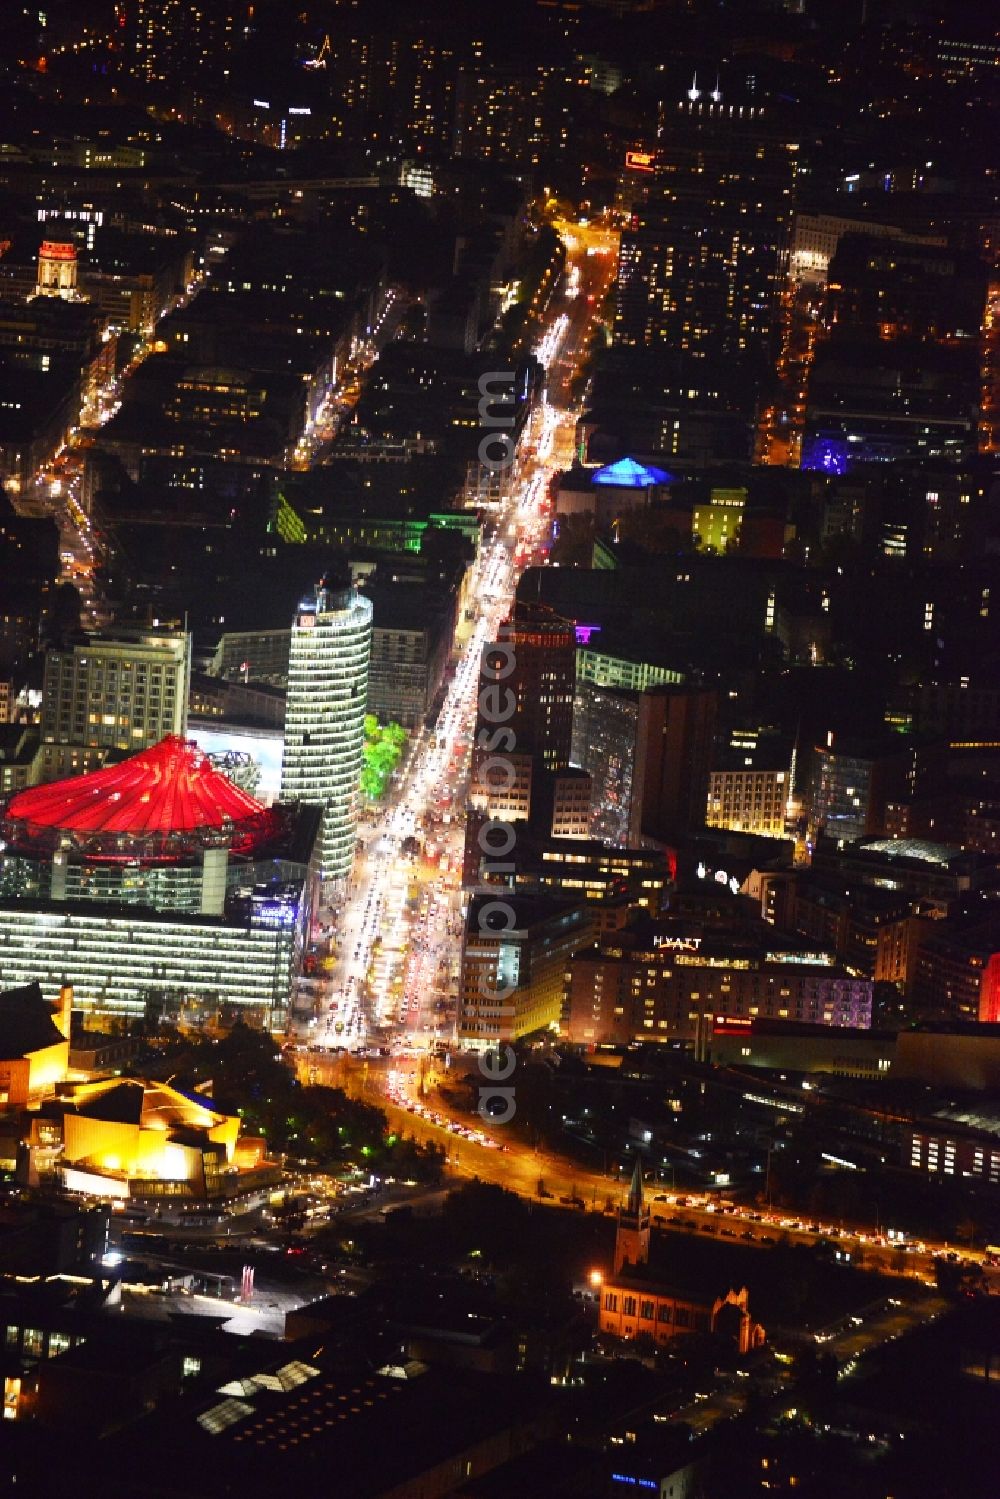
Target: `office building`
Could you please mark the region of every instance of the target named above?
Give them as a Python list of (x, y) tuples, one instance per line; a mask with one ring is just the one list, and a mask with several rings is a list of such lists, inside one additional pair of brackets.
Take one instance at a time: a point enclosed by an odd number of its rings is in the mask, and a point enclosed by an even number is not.
[(518, 830), (517, 843), (495, 873), (490, 869), (495, 860), (482, 850), (478, 837), (484, 819), (480, 816), (468, 819), (464, 886), (479, 887), (484, 881), (520, 894), (545, 895), (578, 903), (582, 898), (594, 906), (595, 921), (613, 926), (624, 924), (626, 913), (631, 906), (645, 907), (653, 916), (660, 914), (670, 882), (670, 866), (661, 850), (618, 848), (594, 839), (565, 841), (540, 829)]
[(836, 1076), (876, 1080), (896, 1076), (897, 1037), (895, 1032), (811, 1024), (788, 1020), (721, 1015), (714, 1017), (711, 1045), (711, 1061), (716, 1066), (755, 1067), (777, 1072), (808, 1073), (816, 1072)]
[(55, 1000), (65, 982), (72, 983), (80, 1008), (111, 1015), (212, 1021), (239, 1013), (256, 1025), (278, 1024), (288, 1000), (294, 954), (307, 913), (303, 892), (319, 819), (307, 809), (267, 808), (215, 770), (193, 743), (169, 737), (159, 745), (96, 773), (19, 791), (4, 805), (2, 822), (4, 899), (0, 900), (0, 969), (8, 982), (25, 985), (37, 980), (46, 999)]
[(376, 570), (375, 579), (365, 588), (373, 608), (373, 631), (367, 695), (368, 710), (383, 722), (395, 721), (410, 730), (422, 727), (442, 688), (456, 626), (458, 589), (435, 588), (432, 583), (413, 583), (399, 579), (381, 581)]
[[(470, 1050), (494, 1047), (498, 1043), (558, 1027), (562, 1015), (565, 971), (571, 954), (592, 939), (594, 927), (584, 901), (569, 903), (546, 897), (503, 897), (503, 911), (497, 911), (497, 898), (477, 896), (471, 901), (463, 939), (460, 1000), (457, 1027), (462, 1046)], [(507, 930), (502, 924), (509, 909), (514, 913), (514, 926)]]
[(493, 757), (477, 752), (474, 762), (477, 771), (469, 791), (469, 810), (508, 823), (526, 823), (546, 836), (586, 840), (590, 835), (592, 785), (589, 773), (572, 766), (558, 771), (546, 771), (536, 756), (514, 753)]
[(340, 577), (330, 576), (301, 601), (292, 629), (289, 663), (281, 799), (324, 808), (316, 872), (324, 888), (348, 876), (353, 862), (363, 757), (364, 728), (372, 638), (372, 604)]
[[(508, 693), (514, 694), (514, 713), (502, 719), (504, 728), (510, 732), (517, 753), (537, 756), (546, 770), (562, 770), (570, 765), (572, 746), (572, 723), (576, 665), (576, 635), (573, 625), (543, 605), (517, 600), (513, 617), (502, 626), (496, 648), (486, 647), (484, 654), (485, 671), (483, 687), (497, 682), (502, 699), (509, 702)], [(476, 728), (489, 731), (494, 727), (481, 719)]]
[(705, 824), (707, 798), (714, 744), (716, 693), (696, 686), (665, 685), (654, 688), (640, 695), (638, 702), (637, 747), (632, 779), (638, 790), (638, 800), (633, 792), (634, 819), (628, 842), (633, 845), (643, 836), (669, 841)]
[(590, 773), (592, 784), (591, 835), (622, 847), (636, 847), (646, 838), (664, 841), (676, 839), (705, 824), (714, 747), (716, 696), (710, 690), (673, 684), (659, 685), (639, 693), (583, 683), (577, 689), (573, 740), (575, 761)]
[(652, 652), (637, 643), (632, 646), (613, 644), (601, 637), (601, 627), (577, 626), (576, 678), (578, 690), (582, 684), (592, 684), (597, 687), (639, 692), (655, 686), (683, 682), (683, 673), (672, 666), (650, 659)]
[(598, 686), (588, 681), (578, 682), (573, 717), (573, 761), (589, 773), (592, 785), (591, 836), (623, 849), (629, 846), (633, 822), (634, 771), (640, 696), (637, 692)]
[(937, 907), (941, 915), (978, 892), (994, 892), (1000, 882), (1000, 868), (996, 859), (932, 841), (909, 838), (863, 839), (840, 847), (830, 839), (821, 840), (814, 851), (812, 869), (829, 882), (860, 883), (903, 893)]
[(735, 549), (740, 541), (747, 491), (741, 487), (712, 487), (706, 500), (696, 500), (691, 513), (692, 540), (698, 550), (722, 554)]
[(940, 746), (909, 743), (897, 735), (878, 741), (853, 740), (829, 734), (826, 742), (814, 748), (810, 801), (810, 828), (840, 843), (885, 831), (888, 803), (919, 795), (925, 784), (933, 782), (945, 769)]
[(791, 792), (791, 746), (786, 742), (774, 742), (764, 739), (747, 748), (731, 748), (720, 761), (716, 761), (711, 772), (705, 821), (708, 826), (778, 838), (784, 837), (787, 806)]
[(136, 752), (149, 748), (169, 735), (184, 736), (191, 674), (191, 640), (186, 631), (118, 629), (98, 634), (82, 635), (45, 652), (41, 731), (42, 745), (41, 779), (49, 779), (102, 763), (110, 751)]
[(268, 1028), (282, 1024), (291, 986), (296, 936), (294, 912), (261, 913), (260, 918), (175, 912), (155, 912), (144, 906), (6, 898), (0, 900), (0, 966), (9, 985), (27, 985), (37, 980), (48, 1000), (57, 996), (66, 976), (71, 976), (76, 1001), (82, 1010), (112, 1017), (204, 1024), (238, 1016), (251, 1025)]
[(39, 248), (36, 297), (54, 297), (66, 300), (74, 300), (77, 295), (77, 281), (78, 269), (76, 244), (44, 241)]

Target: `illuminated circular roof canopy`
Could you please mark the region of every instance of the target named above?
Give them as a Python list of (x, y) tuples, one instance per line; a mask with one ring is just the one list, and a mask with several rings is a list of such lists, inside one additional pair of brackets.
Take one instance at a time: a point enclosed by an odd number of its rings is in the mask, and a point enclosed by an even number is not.
[(627, 488), (646, 488), (673, 482), (673, 476), (662, 469), (642, 464), (633, 459), (626, 457), (593, 472), (592, 483)]
[(248, 855), (274, 836), (281, 818), (214, 768), (202, 750), (194, 743), (173, 735), (123, 762), (92, 773), (27, 789), (10, 798), (3, 815), (2, 836), (19, 851), (53, 849), (66, 842), (93, 857), (176, 859), (210, 846), (226, 846)]

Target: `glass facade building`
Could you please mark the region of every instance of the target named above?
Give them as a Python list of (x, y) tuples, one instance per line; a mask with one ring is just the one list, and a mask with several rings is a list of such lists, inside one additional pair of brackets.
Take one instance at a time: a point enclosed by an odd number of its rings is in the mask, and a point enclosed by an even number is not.
[(107, 1014), (143, 1016), (150, 1006), (174, 1013), (189, 1006), (213, 1012), (223, 1005), (252, 1009), (251, 1021), (268, 1026), (280, 1022), (290, 990), (296, 930), (294, 909), (280, 919), (234, 922), (221, 917), (127, 909), (90, 902), (70, 905), (8, 900), (0, 902), (0, 970), (8, 987), (39, 981), (46, 999), (56, 1000), (64, 978), (73, 984), (75, 1005)]
[(301, 603), (292, 628), (289, 668), (281, 799), (324, 807), (319, 846), (318, 872), (324, 885), (349, 875), (354, 853), (364, 742), (364, 722), (372, 638), (372, 604), (348, 587), (332, 588), (323, 585)]

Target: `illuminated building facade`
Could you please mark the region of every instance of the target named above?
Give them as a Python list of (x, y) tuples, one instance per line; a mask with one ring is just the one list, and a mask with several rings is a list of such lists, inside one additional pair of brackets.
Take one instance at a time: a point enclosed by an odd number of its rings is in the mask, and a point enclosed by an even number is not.
[(699, 550), (724, 553), (734, 548), (739, 541), (747, 495), (745, 488), (712, 488), (707, 502), (697, 502), (692, 509), (692, 537)]
[(29, 1145), (29, 1170), (43, 1178), (54, 1168), (64, 1190), (108, 1199), (142, 1201), (157, 1205), (193, 1199), (226, 1200), (238, 1197), (277, 1173), (260, 1170), (264, 1157), (264, 1141), (252, 1138), (240, 1139), (240, 1119), (216, 1108), (209, 1099), (183, 1093), (167, 1084), (118, 1077), (66, 1087), (33, 1121)]
[(593, 936), (592, 917), (583, 900), (577, 905), (542, 897), (504, 897), (504, 907), (514, 910), (514, 927), (495, 929), (496, 899), (478, 896), (471, 901), (463, 939), (458, 1031), (463, 1047), (474, 1050), (558, 1026), (563, 1005), (564, 975), (570, 955)]
[(845, 234), (863, 234), (869, 238), (889, 239), (907, 244), (945, 245), (945, 238), (937, 236), (917, 236), (905, 232), (895, 225), (829, 213), (796, 213), (792, 230), (790, 264), (790, 277), (794, 284), (826, 285), (829, 264)]
[(705, 822), (709, 826), (772, 837), (784, 837), (788, 801), (791, 793), (791, 745), (772, 745), (765, 739), (742, 748), (729, 749), (721, 766), (717, 761), (710, 774)]
[(683, 682), (683, 674), (674, 668), (649, 660), (640, 647), (630, 654), (609, 646), (603, 649), (600, 640), (595, 641), (592, 634), (587, 635), (585, 644), (580, 644), (581, 630), (587, 628), (577, 626), (578, 645), (576, 659), (577, 684), (591, 683), (600, 688), (612, 688), (640, 692), (654, 686)]
[(995, 918), (961, 923), (930, 922), (925, 924), (917, 952), (911, 996), (914, 1007), (925, 1018), (996, 1024), (1000, 1019), (1000, 923)]
[(64, 976), (72, 976), (76, 1001), (81, 1009), (109, 1016), (189, 1018), (201, 1022), (214, 1020), (225, 1009), (242, 1015), (247, 1022), (267, 1027), (281, 1023), (290, 992), (295, 948), (294, 913), (260, 911), (242, 918), (153, 911), (123, 904), (80, 903), (0, 899), (0, 966), (8, 983), (25, 984), (38, 980), (46, 997), (58, 995)]
[(82, 637), (46, 651), (42, 707), (42, 780), (68, 774), (102, 763), (109, 750), (133, 752), (147, 749), (169, 735), (185, 734), (191, 667), (191, 636), (181, 631), (121, 629)]
[(288, 999), (294, 953), (305, 909), (302, 894), (317, 820), (308, 813), (266, 807), (217, 772), (194, 744), (170, 736), (160, 744), (102, 772), (29, 788), (10, 797), (2, 811), (5, 896), (0, 902), (0, 970), (15, 983), (38, 981), (47, 1000), (71, 981), (82, 1009), (137, 1016), (186, 1013), (209, 1020), (230, 1006), (261, 1026), (276, 1023)]
[(757, 1015), (834, 1026), (870, 1026), (873, 983), (836, 966), (834, 953), (776, 946), (720, 932), (700, 932), (692, 922), (690, 929), (654, 925), (611, 934), (588, 950), (578, 951), (570, 958), (565, 1028), (569, 1040), (578, 1044), (628, 1044), (634, 1041), (690, 1041), (700, 1046), (707, 1042), (708, 1024), (717, 1013), (750, 1019)]
[(72, 991), (67, 985), (62, 988), (54, 1006), (47, 1003), (38, 984), (34, 982), (0, 993), (0, 1110), (22, 1107), (51, 1091), (55, 1084), (65, 1077), (68, 1063)]
[(591, 835), (596, 838), (621, 848), (629, 847), (633, 818), (634, 773), (639, 699), (637, 692), (599, 686), (586, 681), (578, 683), (573, 718), (573, 760), (589, 772), (592, 783)]
[(372, 637), (372, 602), (354, 592), (350, 585), (326, 580), (302, 602), (292, 627), (282, 777), (282, 799), (324, 808), (318, 863), (318, 875), (324, 887), (349, 875), (354, 855)]
[[(513, 714), (503, 719), (504, 726), (513, 736), (512, 747), (520, 754), (536, 755), (547, 770), (561, 770), (569, 767), (572, 747), (572, 723), (576, 665), (576, 635), (573, 625), (545, 606), (517, 601), (514, 618), (501, 626), (497, 647), (487, 646), (484, 654), (490, 673), (484, 683), (501, 683), (501, 693), (513, 692), (516, 702)], [(481, 720), (476, 729), (492, 734), (492, 726)]]
[(48, 241), (43, 241), (39, 250), (36, 295), (40, 297), (56, 297), (66, 300), (74, 300), (77, 294), (78, 266), (76, 244)]
[(766, 1331), (750, 1317), (748, 1289), (730, 1290), (722, 1296), (677, 1286), (650, 1264), (650, 1214), (643, 1198), (641, 1159), (637, 1157), (627, 1203), (618, 1213), (613, 1273), (602, 1281), (598, 1328), (600, 1333), (627, 1341), (639, 1340), (658, 1345), (692, 1333), (721, 1334), (730, 1338), (741, 1355), (763, 1345)]

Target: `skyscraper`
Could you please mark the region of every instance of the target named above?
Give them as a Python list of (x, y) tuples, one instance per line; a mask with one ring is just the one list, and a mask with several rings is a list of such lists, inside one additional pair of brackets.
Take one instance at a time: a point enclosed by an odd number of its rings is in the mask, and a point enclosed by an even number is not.
[(642, 835), (660, 839), (678, 838), (704, 825), (710, 772), (712, 764), (717, 701), (715, 691), (694, 686), (663, 685), (640, 694), (633, 785), (639, 793), (633, 792), (630, 845), (637, 846)]
[(613, 341), (618, 350), (651, 351), (687, 389), (687, 398), (716, 407), (737, 370), (744, 404), (752, 413), (758, 381), (769, 366), (786, 266), (788, 228), (795, 189), (798, 146), (783, 119), (755, 106), (728, 106), (717, 99), (718, 87), (703, 100), (694, 84), (686, 99), (663, 103), (657, 145), (644, 196), (633, 204), (630, 223), (622, 232)]
[(363, 760), (364, 720), (372, 635), (372, 603), (354, 592), (347, 578), (330, 574), (301, 602), (292, 625), (281, 790), (282, 799), (323, 806), (324, 814), (320, 840), (319, 876), (324, 885), (348, 876), (354, 853), (360, 778)]
[[(537, 756), (547, 770), (562, 770), (569, 766), (572, 746), (572, 722), (576, 665), (576, 639), (574, 626), (545, 605), (517, 600), (513, 618), (501, 626), (495, 668), (504, 687), (514, 692), (516, 703), (513, 715), (503, 723), (513, 734), (516, 752)], [(485, 652), (487, 667), (494, 667), (489, 644)]]

